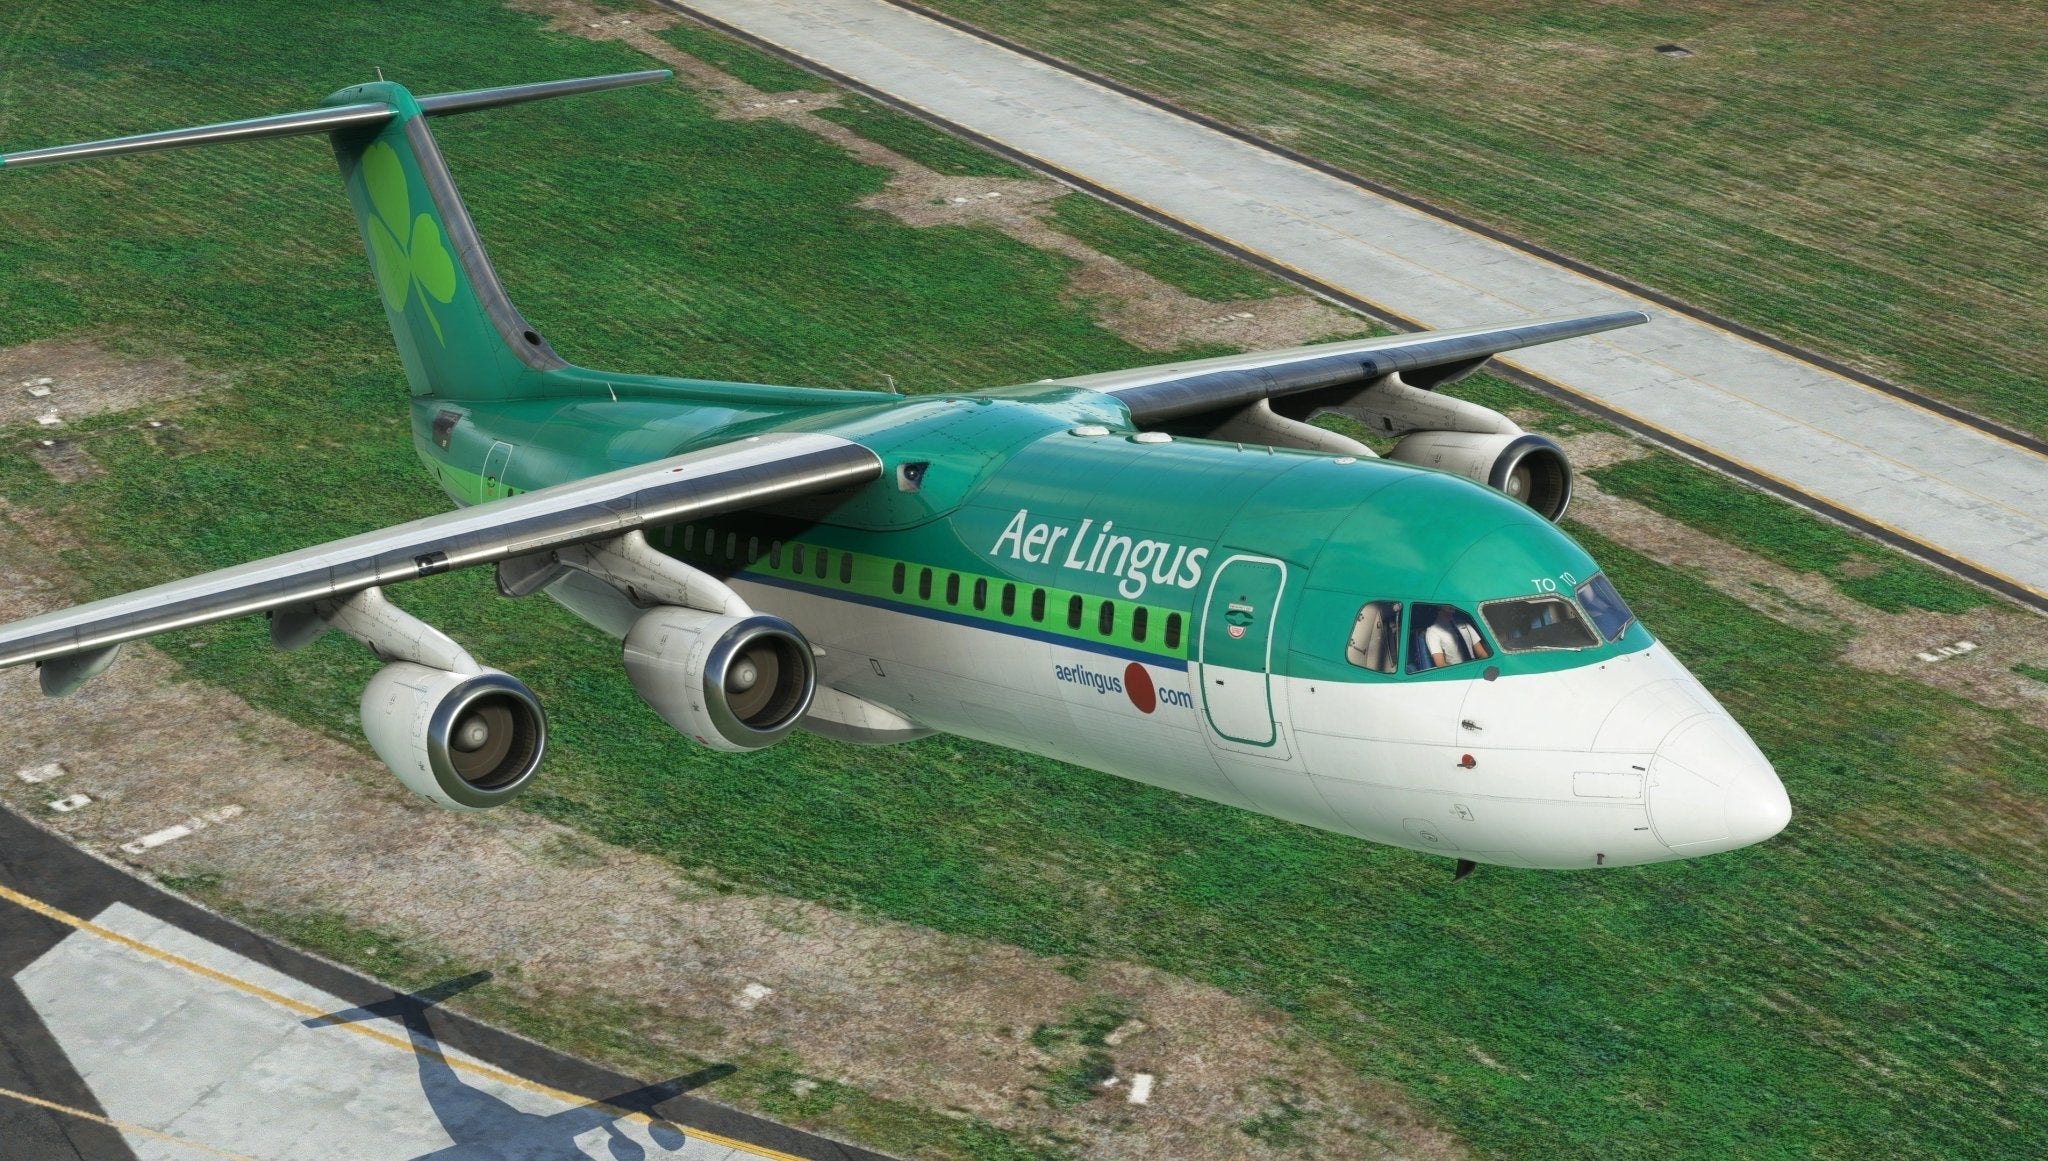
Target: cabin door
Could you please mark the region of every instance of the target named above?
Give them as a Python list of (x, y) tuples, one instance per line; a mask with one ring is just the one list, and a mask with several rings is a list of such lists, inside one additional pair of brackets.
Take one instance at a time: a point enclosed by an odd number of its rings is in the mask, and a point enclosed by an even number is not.
[(1233, 749), (1246, 749), (1279, 759), (1287, 756), (1274, 713), (1272, 676), (1275, 628), (1287, 567), (1276, 559), (1233, 555), (1212, 576), (1204, 608), (1197, 663), (1205, 717), (1217, 741)]

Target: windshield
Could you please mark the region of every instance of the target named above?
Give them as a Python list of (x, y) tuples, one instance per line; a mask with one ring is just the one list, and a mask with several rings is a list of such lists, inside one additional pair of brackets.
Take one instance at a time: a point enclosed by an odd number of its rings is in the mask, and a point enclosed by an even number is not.
[(1608, 641), (1617, 640), (1636, 618), (1604, 575), (1598, 574), (1577, 588), (1577, 595), (1588, 613)]
[(1550, 649), (1578, 649), (1596, 646), (1602, 643), (1570, 600), (1560, 596), (1540, 596), (1528, 598), (1489, 602), (1481, 606), (1481, 613), (1502, 650), (1511, 653)]

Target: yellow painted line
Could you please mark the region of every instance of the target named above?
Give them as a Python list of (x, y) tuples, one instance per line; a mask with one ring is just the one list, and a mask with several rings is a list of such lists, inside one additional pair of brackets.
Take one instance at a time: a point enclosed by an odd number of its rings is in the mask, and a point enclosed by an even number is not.
[(30, 1105), (65, 1114), (113, 1128), (123, 1133), (138, 1135), (176, 1144), (214, 1156), (240, 1161), (253, 1161), (257, 1160), (143, 1126), (117, 1121), (86, 1110), (40, 1098), (0, 1086), (0, 1097), (10, 1098)]
[[(0, 897), (35, 913), (208, 980), (222, 984), (304, 1017), (325, 1017), (331, 1013), (272, 990), (148, 944), (62, 910), (0, 884)], [(409, 1036), (397, 1036), (365, 1023), (352, 1022), (327, 1025), (442, 1063), (454, 1069), (578, 1107), (590, 1105), (618, 1113), (619, 1118), (645, 1127), (655, 1120), (649, 1115), (597, 1102), (479, 1063), (467, 1061), (416, 1045)], [(687, 1126), (686, 1136), (775, 1161), (805, 1161), (797, 1156)]]

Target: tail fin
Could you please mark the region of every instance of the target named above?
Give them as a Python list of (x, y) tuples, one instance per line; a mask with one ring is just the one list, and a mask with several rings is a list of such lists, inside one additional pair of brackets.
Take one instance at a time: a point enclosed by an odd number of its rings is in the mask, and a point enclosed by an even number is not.
[(427, 125), (428, 117), (661, 80), (673, 75), (662, 70), (472, 91), (417, 98), (398, 84), (381, 81), (340, 90), (313, 111), (1, 155), (0, 169), (188, 146), (313, 133), (329, 134), (413, 394), (468, 401), (516, 399), (546, 394), (545, 373), (569, 367), (521, 315), (503, 291)]

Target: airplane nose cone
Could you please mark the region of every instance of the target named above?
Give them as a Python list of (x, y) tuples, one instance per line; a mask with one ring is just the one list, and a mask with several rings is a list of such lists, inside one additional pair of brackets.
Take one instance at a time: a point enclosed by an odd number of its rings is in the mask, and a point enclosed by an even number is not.
[(1673, 731), (1658, 747), (1650, 767), (1649, 810), (1656, 837), (1680, 856), (1730, 850), (1760, 842), (1779, 833), (1789, 822), (1791, 809), (1787, 793), (1768, 761), (1742, 729), (1723, 712), (1699, 717)]

